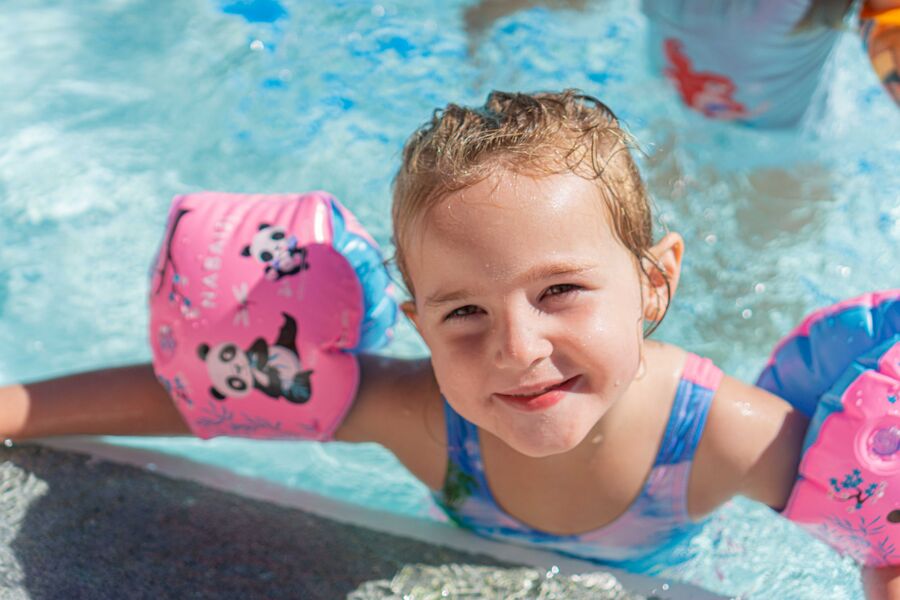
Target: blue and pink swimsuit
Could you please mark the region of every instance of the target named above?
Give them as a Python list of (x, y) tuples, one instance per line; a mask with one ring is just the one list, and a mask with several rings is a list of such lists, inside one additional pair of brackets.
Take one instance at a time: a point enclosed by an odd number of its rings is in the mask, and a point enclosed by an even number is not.
[(614, 521), (598, 529), (577, 535), (555, 535), (532, 528), (505, 512), (494, 499), (484, 472), (477, 427), (460, 416), (444, 401), (448, 442), (448, 467), (443, 490), (433, 495), (436, 501), (454, 522), (483, 536), (513, 543), (536, 546), (579, 558), (603, 563), (622, 564), (637, 569), (650, 568), (663, 551), (688, 538), (699, 529), (699, 524), (689, 518), (687, 507), (687, 488), (694, 453), (703, 431), (711, 402), (723, 374), (710, 360), (689, 353), (676, 393), (667, 426), (656, 458), (642, 490), (630, 507)]

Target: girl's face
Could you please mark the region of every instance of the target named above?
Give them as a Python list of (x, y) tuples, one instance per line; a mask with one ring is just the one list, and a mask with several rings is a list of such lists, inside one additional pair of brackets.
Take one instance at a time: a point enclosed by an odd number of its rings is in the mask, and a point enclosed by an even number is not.
[(595, 184), (571, 173), (535, 178), (502, 170), (497, 175), (444, 198), (426, 214), (411, 236), (407, 253), (409, 274), (416, 291), (415, 305), (406, 309), (429, 348), (440, 390), (458, 413), (525, 455), (540, 457), (564, 452), (578, 445), (635, 378), (641, 359), (643, 314), (641, 277), (634, 257), (614, 236)]

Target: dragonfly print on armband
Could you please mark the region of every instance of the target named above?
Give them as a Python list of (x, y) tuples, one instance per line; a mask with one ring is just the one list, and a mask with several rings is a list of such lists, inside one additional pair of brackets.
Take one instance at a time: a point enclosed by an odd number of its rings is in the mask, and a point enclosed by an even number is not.
[(239, 284), (232, 286), (232, 293), (237, 303), (233, 323), (235, 325), (241, 324), (245, 327), (250, 327), (250, 306), (254, 303), (249, 300), (249, 286), (245, 281)]

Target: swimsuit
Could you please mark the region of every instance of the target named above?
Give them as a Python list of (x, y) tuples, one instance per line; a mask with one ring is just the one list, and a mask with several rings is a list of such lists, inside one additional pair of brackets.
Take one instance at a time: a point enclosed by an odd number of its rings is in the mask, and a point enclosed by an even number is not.
[(534, 529), (506, 513), (496, 502), (490, 490), (484, 471), (477, 427), (456, 413), (445, 400), (445, 409), (448, 445), (448, 466), (443, 489), (433, 494), (436, 502), (454, 522), (483, 536), (507, 542), (536, 546), (591, 561), (625, 564), (636, 570), (651, 557), (659, 558), (660, 552), (695, 534), (701, 524), (690, 520), (687, 509), (687, 488), (693, 456), (703, 430), (711, 401), (722, 377), (722, 372), (709, 360), (688, 354), (662, 441), (651, 471), (639, 495), (621, 516), (599, 529), (576, 535), (556, 535)]
[(652, 68), (667, 78), (675, 87), (685, 104), (711, 118), (737, 121), (760, 127), (785, 127), (797, 124), (812, 104), (819, 109), (823, 106), (816, 91), (828, 58), (841, 32), (823, 25), (816, 25), (799, 32), (793, 30), (811, 5), (809, 0), (643, 0), (642, 9), (648, 20), (648, 48)]

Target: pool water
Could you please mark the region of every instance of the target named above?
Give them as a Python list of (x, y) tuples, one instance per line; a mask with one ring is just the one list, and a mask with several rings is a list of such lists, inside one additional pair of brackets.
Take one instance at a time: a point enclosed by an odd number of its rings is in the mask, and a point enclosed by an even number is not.
[[(7, 382), (150, 359), (145, 335), (147, 274), (172, 195), (203, 189), (268, 192), (326, 189), (343, 199), (388, 251), (390, 184), (405, 136), (445, 102), (480, 103), (490, 89), (529, 90), (579, 87), (611, 104), (645, 149), (640, 165), (655, 197), (662, 228), (680, 231), (688, 242), (684, 270), (674, 307), (656, 336), (712, 358), (727, 371), (749, 382), (761, 367), (771, 345), (811, 308), (873, 289), (900, 286), (897, 256), (900, 228), (900, 114), (881, 90), (854, 35), (843, 36), (829, 73), (824, 117), (793, 132), (759, 132), (708, 122), (684, 110), (669, 87), (647, 72), (642, 45), (645, 23), (634, 2), (596, 2), (579, 11), (537, 8), (507, 15), (471, 34), (465, 30), (472, 0), (336, 0), (326, 3), (267, 0), (186, 0), (164, 3), (147, 0), (49, 1), (7, 0), (0, 8), (0, 358), (0, 380)], [(750, 598), (857, 598), (861, 594), (854, 566), (754, 503), (738, 499), (715, 514), (701, 535), (684, 548), (693, 558), (662, 572), (722, 592)], [(435, 518), (426, 490), (380, 447), (305, 443), (152, 439), (121, 440), (366, 505), (425, 518)], [(403, 323), (390, 353), (403, 356), (422, 355), (425, 347)]]

